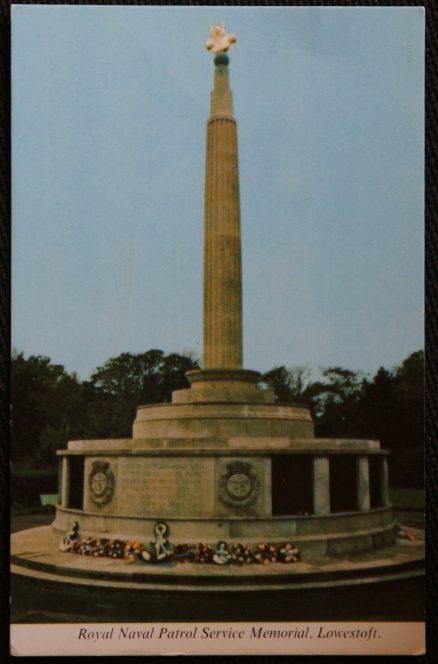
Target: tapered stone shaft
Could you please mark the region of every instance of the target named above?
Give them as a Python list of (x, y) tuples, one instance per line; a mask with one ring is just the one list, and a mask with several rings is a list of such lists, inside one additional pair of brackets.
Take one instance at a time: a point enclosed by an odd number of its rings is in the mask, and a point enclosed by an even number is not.
[(242, 296), (240, 218), (237, 131), (236, 122), (232, 114), (232, 97), (228, 82), (228, 55), (221, 53), (215, 57), (215, 84), (211, 96), (211, 111), (207, 126), (206, 172), (205, 189), (204, 270), (204, 368), (242, 369)]

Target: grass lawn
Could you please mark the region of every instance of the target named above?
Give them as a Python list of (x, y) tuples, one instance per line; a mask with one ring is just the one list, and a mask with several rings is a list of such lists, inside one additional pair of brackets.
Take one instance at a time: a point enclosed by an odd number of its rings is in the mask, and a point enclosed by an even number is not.
[(412, 509), (425, 510), (425, 493), (423, 489), (409, 488), (394, 488), (390, 487), (390, 499), (396, 509)]

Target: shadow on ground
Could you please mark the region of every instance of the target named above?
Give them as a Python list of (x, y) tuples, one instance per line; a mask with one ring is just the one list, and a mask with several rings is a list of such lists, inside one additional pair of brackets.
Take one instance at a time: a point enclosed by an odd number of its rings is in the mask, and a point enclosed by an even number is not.
[(331, 621), (350, 620), (357, 621), (374, 620), (379, 621), (424, 620), (423, 578), (415, 578), (397, 582), (380, 583), (373, 586), (357, 586), (342, 588), (253, 593), (187, 593), (115, 591), (103, 591), (99, 588), (90, 588), (85, 591), (76, 587), (67, 592), (56, 584), (25, 582), (13, 576), (11, 583), (12, 604), (11, 609), (11, 623), (109, 622), (212, 621)]
[[(417, 577), (368, 585), (356, 585), (344, 587), (261, 592), (184, 592), (115, 590), (92, 587), (69, 586), (67, 591), (64, 584), (11, 576), (11, 623), (137, 622), (192, 621), (206, 622), (217, 621), (370, 621), (424, 621), (424, 577)], [(53, 515), (47, 514), (14, 516), (11, 525), (13, 532), (49, 523), (53, 520)]]

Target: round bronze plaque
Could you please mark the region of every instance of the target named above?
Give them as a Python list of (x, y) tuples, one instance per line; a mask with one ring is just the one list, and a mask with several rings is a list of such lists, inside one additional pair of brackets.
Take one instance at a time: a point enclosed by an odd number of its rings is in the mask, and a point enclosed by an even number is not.
[(219, 495), (222, 501), (226, 504), (236, 506), (246, 506), (251, 504), (257, 499), (259, 484), (256, 472), (251, 463), (243, 461), (235, 461), (225, 464), (219, 478)]
[(115, 482), (113, 473), (108, 462), (95, 461), (93, 464), (91, 472), (89, 476), (89, 485), (90, 497), (96, 506), (101, 506), (107, 504), (112, 500), (114, 493), (114, 486)]

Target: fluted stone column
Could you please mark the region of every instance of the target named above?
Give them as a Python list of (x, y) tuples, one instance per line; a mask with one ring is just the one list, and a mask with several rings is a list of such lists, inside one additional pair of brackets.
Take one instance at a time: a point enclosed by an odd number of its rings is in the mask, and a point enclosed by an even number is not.
[(390, 502), (389, 495), (389, 488), (388, 467), (387, 456), (381, 458), (380, 479), (380, 485), (382, 505), (385, 507), (389, 506)]
[(328, 457), (323, 457), (315, 456), (313, 460), (313, 512), (317, 515), (322, 515), (330, 513), (330, 485), (329, 462)]
[(204, 368), (209, 369), (242, 369), (242, 297), (241, 264), (240, 211), (238, 165), (237, 130), (232, 108), (232, 96), (228, 81), (228, 56), (223, 52), (215, 56), (215, 71), (214, 88), (211, 95), (211, 111), (207, 126), (207, 139), (205, 193), (204, 263)]
[(62, 503), (62, 479), (63, 475), (62, 470), (62, 459), (61, 457), (57, 457), (57, 504), (61, 505)]
[(258, 384), (260, 373), (243, 368), (242, 319), (242, 282), (237, 127), (234, 119), (228, 70), (229, 58), (225, 51), (236, 41), (235, 35), (228, 35), (221, 24), (211, 28), (212, 38), (206, 43), (207, 49), (216, 54), (214, 58), (214, 85), (211, 95), (210, 115), (207, 126), (204, 227), (204, 308), (203, 351), (204, 369), (188, 371), (186, 376), (190, 384), (190, 390), (178, 390), (172, 393), (172, 403), (196, 402), (251, 403), (275, 403), (275, 394), (273, 388), (260, 389)]
[(62, 456), (62, 484), (61, 503), (62, 507), (68, 507), (69, 488), (70, 484), (69, 467), (69, 460), (67, 456)]
[(361, 511), (365, 511), (370, 509), (370, 501), (369, 478), (369, 465), (367, 456), (361, 456), (357, 458), (357, 499), (358, 509)]

